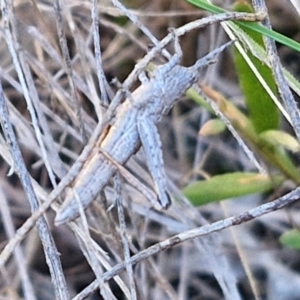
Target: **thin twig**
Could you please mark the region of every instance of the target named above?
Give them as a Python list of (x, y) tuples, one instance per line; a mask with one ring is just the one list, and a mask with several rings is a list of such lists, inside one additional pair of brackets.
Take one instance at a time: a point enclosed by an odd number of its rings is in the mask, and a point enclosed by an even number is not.
[(99, 22), (98, 2), (97, 0), (93, 0), (93, 5), (92, 10), (93, 30), (94, 48), (96, 64), (96, 72), (98, 77), (99, 87), (101, 92), (102, 100), (104, 105), (108, 106), (109, 102), (108, 92), (110, 91), (109, 88), (108, 83), (107, 83), (103, 69), (100, 44)]
[[(28, 266), (28, 261), (23, 252), (23, 248), (20, 245), (15, 248), (14, 253), (15, 259), (18, 266), (18, 270), (20, 275), (25, 299), (30, 300), (35, 300), (36, 298), (34, 290), (29, 276), (28, 271), (27, 264)], [(2, 217), (3, 223), (8, 239), (12, 239), (15, 233), (15, 229), (13, 221), (9, 207), (6, 195), (4, 194), (2, 189), (0, 187), (0, 213)]]
[[(132, 14), (119, 0), (111, 0), (113, 4), (114, 5), (120, 9), (132, 22), (134, 24), (145, 34), (155, 46), (157, 46), (159, 42), (157, 38), (153, 35), (147, 27), (140, 22), (136, 15)], [(162, 49), (162, 53), (166, 58), (170, 59), (171, 57), (169, 53), (164, 49)]]
[[(160, 252), (187, 241), (222, 230), (227, 228), (245, 223), (269, 213), (276, 211), (296, 201), (300, 198), (300, 187), (291, 192), (271, 202), (266, 203), (243, 213), (206, 225), (193, 229), (184, 232), (171, 237), (148, 248), (131, 257), (131, 263), (134, 265)], [(126, 269), (126, 263), (122, 262), (113, 267), (111, 271), (104, 274), (103, 278), (104, 282), (109, 280)], [(77, 300), (84, 299), (98, 287), (97, 281), (94, 281), (80, 293), (71, 300)]]
[[(17, 172), (25, 192), (27, 199), (30, 204), (32, 212), (39, 210), (39, 204), (23, 159), (17, 140), (10, 122), (9, 115), (5, 101), (1, 81), (0, 83), (0, 119), (3, 130), (13, 158), (15, 171)], [(46, 220), (43, 216), (40, 216), (36, 223), (43, 246), (46, 258), (54, 285), (57, 299), (69, 299), (68, 291), (65, 279), (62, 270), (62, 268), (58, 253)]]
[[(89, 47), (86, 46), (85, 42), (82, 37), (76, 26), (71, 14), (69, 6), (64, 6), (64, 14), (67, 20), (76, 45), (77, 55), (81, 64), (82, 69), (88, 85), (88, 89), (91, 95), (90, 99), (93, 104), (98, 118), (98, 122), (102, 122), (102, 113), (100, 104), (100, 100), (97, 94), (96, 88), (91, 74), (92, 64), (88, 64)], [(105, 78), (103, 73), (103, 78)], [(74, 59), (73, 61), (75, 61), (75, 57)], [(75, 75), (75, 73), (73, 70), (74, 74)]]
[(241, 20), (256, 21), (265, 17), (265, 14), (259, 14), (239, 13), (234, 12), (230, 13), (225, 13), (217, 15), (209, 16), (203, 19), (197, 20), (186, 24), (176, 29), (175, 29), (159, 42), (145, 55), (143, 59), (138, 62), (135, 66), (133, 71), (129, 74), (127, 78), (123, 83), (123, 89), (119, 90), (112, 101), (110, 106), (105, 115), (104, 124), (106, 124), (111, 118), (116, 108), (119, 104), (122, 98), (123, 91), (130, 91), (130, 89), (140, 73), (145, 70), (150, 61), (159, 53), (171, 42), (174, 40), (174, 36), (180, 37), (193, 30), (201, 28), (213, 24), (231, 20)]
[(62, 10), (61, 5), (59, 0), (54, 0), (53, 4), (56, 18), (57, 28), (60, 43), (62, 51), (64, 58), (64, 63), (66, 64), (66, 68), (70, 86), (71, 90), (72, 99), (73, 99), (76, 109), (76, 113), (80, 127), (81, 134), (84, 142), (86, 143), (88, 139), (85, 129), (84, 122), (83, 124), (81, 109), (78, 97), (78, 94), (76, 90), (75, 85), (72, 65), (66, 39), (65, 31), (64, 29), (62, 17)]
[[(298, 141), (300, 141), (300, 113), (299, 109), (290, 89), (286, 79), (284, 75), (281, 63), (277, 52), (275, 43), (273, 39), (264, 36), (264, 41), (268, 58), (269, 58), (271, 69), (278, 88), (280, 94), (290, 117), (291, 117), (292, 125), (295, 131)], [(267, 8), (264, 1), (260, 0), (253, 0), (253, 5), (256, 11), (261, 12), (267, 12)], [(262, 24), (271, 30), (271, 25), (268, 16), (262, 21)]]
[(129, 280), (130, 291), (131, 295), (131, 300), (136, 300), (137, 298), (136, 288), (134, 280), (133, 269), (130, 259), (130, 252), (129, 243), (126, 231), (126, 224), (124, 211), (121, 194), (121, 185), (120, 180), (121, 180), (119, 175), (118, 172), (115, 176), (114, 181), (116, 203), (118, 214), (120, 230), (120, 233), (123, 246), (125, 265), (126, 263), (126, 269)]
[[(54, 185), (55, 181), (55, 177), (53, 173), (51, 165), (45, 146), (40, 129), (38, 119), (36, 114), (36, 110), (38, 111), (40, 120), (39, 121), (44, 120), (42, 127), (48, 135), (48, 140), (49, 146), (53, 145), (53, 140), (45, 120), (41, 112), (38, 108), (39, 105), (37, 103), (39, 102), (35, 88), (27, 65), (20, 54), (19, 55), (17, 50), (19, 47), (16, 37), (16, 31), (15, 26), (11, 26), (15, 29), (12, 32), (9, 25), (11, 20), (12, 25), (14, 19), (11, 7), (12, 7), (11, 1), (7, 1), (3, 1), (2, 9), (2, 13), (4, 22), (4, 28), (6, 41), (11, 55), (13, 59), (13, 63), (19, 78), (23, 91), (22, 91), (24, 95), (32, 121), (37, 139), (45, 162), (45, 165), (52, 183)], [(55, 150), (53, 148), (52, 155), (57, 159), (53, 160), (58, 163), (60, 160)], [(56, 169), (58, 174), (64, 175), (61, 163)], [(34, 99), (34, 103), (38, 105), (35, 109), (31, 100)], [(55, 168), (55, 162), (54, 165)]]
[(202, 96), (205, 100), (211, 107), (217, 116), (223, 121), (227, 128), (231, 133), (238, 143), (248, 158), (254, 165), (256, 167), (260, 174), (264, 174), (268, 173), (266, 171), (261, 165), (256, 158), (253, 152), (246, 144), (240, 136), (239, 134), (230, 121), (220, 110), (217, 104), (208, 97), (201, 90), (197, 85), (192, 86), (198, 93), (202, 95)]
[(161, 210), (161, 206), (158, 204), (157, 200), (157, 196), (152, 190), (147, 187), (129, 172), (125, 167), (120, 164), (101, 148), (96, 149), (101, 152), (106, 158), (107, 160), (111, 162), (118, 168), (118, 172), (124, 177), (129, 184), (130, 184), (137, 190), (146, 197), (157, 210)]
[(80, 208), (80, 214), (82, 226), (81, 225), (84, 238), (75, 231), (75, 233), (78, 239), (81, 250), (87, 260), (95, 275), (99, 283), (100, 293), (104, 300), (115, 299), (112, 292), (110, 288), (103, 280), (101, 274), (103, 274), (102, 265), (101, 267), (100, 261), (97, 257), (95, 250), (93, 246), (93, 241), (90, 235), (88, 224), (83, 208), (81, 204), (79, 196), (75, 193), (76, 199)]
[[(88, 242), (92, 245), (90, 245), (96, 254), (97, 258), (106, 270), (110, 271), (112, 268), (110, 265), (110, 258), (104, 250), (92, 239)], [(82, 226), (78, 226), (76, 221), (74, 222), (70, 222), (69, 225), (72, 230), (78, 239), (80, 244), (81, 249), (85, 252), (83, 253), (86, 254), (85, 246), (82, 245), (87, 242), (86, 241), (86, 237), (85, 232), (86, 231), (82, 230)], [(119, 287), (127, 298), (130, 299), (130, 294), (128, 289), (125, 284), (119, 276), (115, 276), (113, 279), (118, 285)], [(108, 289), (107, 290), (107, 294), (112, 298), (110, 299), (115, 299), (110, 290)], [(101, 285), (102, 277), (101, 277), (99, 286), (101, 287)], [(106, 284), (103, 280), (103, 283), (105, 287), (107, 285)], [(91, 263), (90, 260), (87, 254), (88, 261)], [(97, 273), (99, 274), (95, 274), (96, 276), (101, 274)]]
[[(47, 198), (45, 195), (45, 202), (40, 206), (38, 210), (32, 213), (31, 217), (27, 219), (23, 225), (17, 230), (14, 238), (9, 241), (2, 251), (0, 255), (0, 269), (9, 258), (13, 251), (16, 246), (24, 239), (26, 235), (33, 227), (37, 221), (61, 194), (65, 189), (77, 176), (88, 157), (91, 153), (94, 148), (96, 143), (99, 139), (101, 132), (101, 124), (98, 124), (88, 144), (84, 149), (76, 161), (72, 166), (67, 174), (60, 182), (57, 186), (51, 193)], [(8, 162), (9, 163), (8, 159), (5, 158)]]

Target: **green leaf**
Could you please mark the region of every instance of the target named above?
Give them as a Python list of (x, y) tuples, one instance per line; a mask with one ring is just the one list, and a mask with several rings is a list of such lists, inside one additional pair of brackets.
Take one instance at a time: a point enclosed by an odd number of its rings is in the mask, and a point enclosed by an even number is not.
[(203, 85), (201, 88), (204, 94), (208, 96), (211, 100), (216, 105), (221, 113), (229, 120), (232, 125), (242, 138), (248, 142), (252, 147), (256, 153), (265, 160), (269, 162), (277, 168), (280, 172), (300, 185), (300, 174), (296, 166), (291, 159), (288, 154), (283, 147), (278, 147), (278, 145), (269, 139), (265, 138), (263, 134), (257, 134), (253, 127), (253, 125), (245, 115), (221, 94), (207, 86)]
[[(234, 60), (240, 84), (249, 112), (250, 119), (257, 133), (272, 129), (277, 129), (279, 125), (280, 115), (276, 105), (271, 98), (253, 72), (238, 50), (234, 46)], [(253, 64), (264, 79), (274, 94), (277, 94), (275, 81), (274, 81), (271, 70), (267, 66), (263, 64), (249, 52), (247, 52), (248, 55)]]
[(256, 140), (256, 144), (252, 145), (260, 152), (260, 154), (264, 157), (275, 166), (289, 178), (293, 179), (299, 186), (300, 182), (300, 174), (298, 169), (293, 162), (283, 147), (278, 147), (278, 144), (274, 143), (275, 142), (265, 138), (263, 134), (260, 134), (258, 139)]
[(283, 245), (293, 249), (299, 250), (300, 248), (300, 230), (296, 229), (294, 229), (287, 232), (286, 232), (282, 235), (281, 236), (279, 240)]
[(226, 127), (223, 121), (219, 119), (210, 119), (203, 125), (199, 133), (202, 136), (208, 136), (217, 135), (223, 132), (226, 128)]
[(237, 172), (235, 173), (229, 173), (215, 176), (208, 180), (195, 182), (187, 186), (183, 191), (185, 195), (195, 206), (202, 205), (212, 202), (223, 200), (229, 198), (237, 197), (249, 194), (256, 193), (266, 192), (272, 189), (283, 181), (283, 177), (278, 175), (271, 178), (269, 176), (256, 173), (249, 173)]
[(260, 136), (264, 138), (266, 140), (272, 143), (276, 146), (281, 146), (293, 152), (298, 152), (300, 149), (300, 145), (297, 139), (289, 134), (285, 132), (277, 130), (269, 130), (260, 134)]
[[(280, 117), (279, 111), (272, 99), (253, 72), (244, 58), (235, 46), (234, 48), (234, 59), (238, 77), (249, 111), (250, 119), (257, 133), (260, 133), (266, 130), (277, 129), (279, 125)], [(275, 95), (277, 94), (276, 82), (274, 81), (271, 69), (267, 66), (263, 64), (249, 51), (245, 50), (249, 59)], [(263, 39), (261, 34), (251, 30), (248, 28), (243, 28), (243, 29), (247, 35), (260, 45), (263, 46)], [(234, 11), (254, 12), (251, 6), (247, 4), (243, 4), (239, 3), (234, 6)]]
[(194, 101), (194, 102), (203, 107), (210, 112), (213, 112), (212, 108), (210, 106), (205, 100), (194, 88), (190, 88), (186, 93), (186, 96)]
[[(239, 25), (242, 27), (250, 28), (252, 30), (262, 34), (263, 35), (269, 37), (282, 44), (287, 46), (288, 47), (297, 51), (300, 52), (300, 44), (297, 42), (279, 33), (269, 29), (257, 23), (252, 22), (238, 21), (233, 21), (234, 23)], [(194, 5), (212, 13), (215, 14), (223, 13), (228, 11), (216, 6), (209, 3), (205, 0), (186, 0), (189, 2)]]

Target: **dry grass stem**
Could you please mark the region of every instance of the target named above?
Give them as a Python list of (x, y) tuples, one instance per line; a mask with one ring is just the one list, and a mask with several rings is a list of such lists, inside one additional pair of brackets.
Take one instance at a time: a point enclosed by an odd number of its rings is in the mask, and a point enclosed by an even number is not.
[[(0, 23), (0, 118), (1, 124), (0, 147), (0, 299), (174, 299), (296, 299), (300, 293), (299, 252), (282, 247), (278, 237), (292, 227), (298, 228), (300, 189), (290, 182), (286, 182), (272, 194), (254, 195), (233, 201), (226, 201), (223, 207), (216, 202), (199, 207), (192, 205), (182, 192), (182, 188), (197, 179), (208, 179), (214, 175), (230, 172), (247, 172), (274, 173), (273, 169), (254, 153), (232, 123), (210, 99), (210, 93), (223, 94), (236, 108), (248, 114), (233, 65), (231, 48), (227, 48), (218, 57), (210, 73), (204, 68), (199, 75), (200, 81), (195, 88), (208, 101), (209, 109), (181, 97), (173, 111), (163, 116), (155, 116), (160, 122), (156, 131), (152, 131), (156, 144), (147, 152), (141, 147), (126, 163), (119, 165), (117, 158), (99, 147), (113, 127), (124, 101), (135, 104), (134, 91), (159, 73), (155, 66), (167, 63), (183, 49), (182, 66), (191, 66), (202, 57), (228, 40), (236, 40), (272, 69), (282, 98), (281, 110), (294, 129), (300, 141), (299, 109), (288, 84), (300, 94), (298, 85), (283, 67), (281, 61), (291, 60), (284, 67), (292, 66), (294, 75), (298, 76), (298, 57), (293, 61), (290, 51), (278, 46), (278, 52), (272, 40), (265, 39), (266, 54), (249, 41), (241, 31), (234, 31), (232, 20), (258, 21), (269, 28), (274, 15), (268, 12), (264, 1), (253, 0), (255, 14), (233, 12), (211, 15), (190, 5), (185, 0), (171, 1), (132, 1), (108, 0), (103, 1), (37, 0), (2, 0)], [(54, 220), (69, 192), (75, 190), (77, 180), (87, 169), (88, 163), (97, 155), (115, 171), (115, 175), (85, 211), (79, 193), (75, 194), (80, 216), (66, 225), (56, 226)], [(161, 182), (153, 182), (145, 157), (159, 148), (161, 143), (167, 180), (162, 176)], [(217, 136), (201, 138), (198, 134), (200, 126), (212, 117), (212, 108), (229, 130)], [(276, 29), (299, 39), (299, 16), (293, 9), (288, 11), (289, 18)], [(166, 186), (173, 199), (171, 207), (166, 211), (158, 200), (162, 185)], [(147, 124), (139, 122), (136, 141), (146, 139)], [(269, 10), (288, 9), (279, 1), (266, 1)], [(162, 79), (157, 90), (157, 95), (166, 95), (159, 88), (166, 89)], [(154, 96), (141, 99), (140, 107), (154, 108), (144, 103)], [(295, 164), (299, 163), (298, 153), (292, 153)], [(288, 132), (291, 128), (283, 120), (282, 126)], [(224, 229), (238, 226), (234, 233)], [(177, 89), (169, 86), (167, 92)], [(169, 108), (166, 104), (162, 112)]]

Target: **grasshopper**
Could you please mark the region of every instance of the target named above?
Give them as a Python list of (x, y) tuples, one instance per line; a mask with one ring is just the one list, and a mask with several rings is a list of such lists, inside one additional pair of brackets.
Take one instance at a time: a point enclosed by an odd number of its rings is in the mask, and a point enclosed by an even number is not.
[(66, 198), (55, 219), (56, 226), (74, 220), (79, 216), (79, 205), (85, 209), (96, 197), (118, 170), (117, 166), (105, 156), (103, 152), (112, 158), (117, 164), (124, 165), (135, 152), (142, 146), (146, 155), (147, 164), (154, 182), (155, 191), (157, 195), (157, 207), (167, 209), (171, 203), (171, 198), (167, 191), (166, 176), (164, 169), (160, 139), (156, 125), (161, 119), (163, 115), (167, 114), (181, 96), (194, 84), (199, 80), (199, 70), (213, 62), (219, 53), (233, 43), (231, 42), (226, 43), (195, 62), (191, 67), (184, 67), (179, 65), (182, 55), (181, 49), (177, 36), (174, 43), (175, 53), (169, 62), (158, 67), (149, 79), (145, 74), (141, 74), (140, 79), (142, 84), (116, 109), (115, 120), (105, 137), (98, 142), (97, 146), (102, 151), (95, 151), (86, 162), (74, 182), (72, 188), (67, 191)]

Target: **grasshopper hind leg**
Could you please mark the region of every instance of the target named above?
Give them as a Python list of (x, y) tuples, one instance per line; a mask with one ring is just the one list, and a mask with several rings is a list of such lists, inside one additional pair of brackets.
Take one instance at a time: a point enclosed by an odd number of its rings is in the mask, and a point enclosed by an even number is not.
[(149, 169), (154, 182), (156, 192), (158, 196), (158, 200), (162, 207), (166, 209), (171, 205), (171, 199), (169, 193), (167, 192), (166, 175), (164, 169), (161, 146), (161, 142), (155, 125), (150, 119), (145, 116), (141, 116), (138, 121), (137, 125), (140, 138), (143, 148), (145, 152), (148, 166)]

